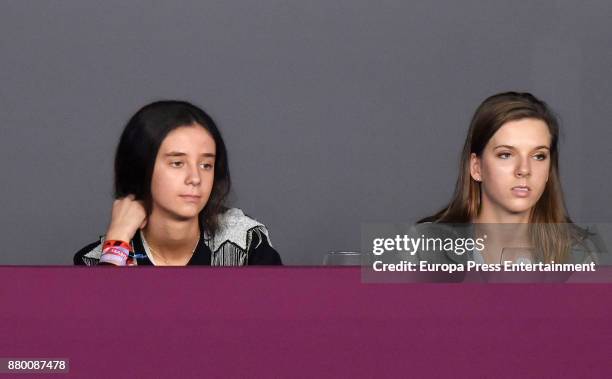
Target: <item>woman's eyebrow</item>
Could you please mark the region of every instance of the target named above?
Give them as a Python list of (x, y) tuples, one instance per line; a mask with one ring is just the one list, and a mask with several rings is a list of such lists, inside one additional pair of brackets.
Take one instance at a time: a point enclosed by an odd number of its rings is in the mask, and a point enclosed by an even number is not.
[[(495, 147), (494, 146), (494, 150), (500, 148), (515, 149), (515, 147), (510, 145), (499, 145)], [(543, 145), (541, 145), (534, 148), (533, 149), (533, 150), (544, 149), (550, 150), (549, 146)]]
[(187, 154), (183, 152), (177, 151), (172, 151), (167, 153), (166, 152), (165, 156), (186, 156)]
[(495, 147), (494, 146), (494, 150), (500, 148), (515, 149), (515, 147), (510, 145), (499, 145)]
[[(166, 153), (165, 156), (170, 157), (176, 157), (183, 156), (187, 156), (187, 154), (183, 152), (177, 151), (173, 151)], [(203, 157), (209, 157), (214, 158), (216, 155), (212, 153), (203, 153), (199, 155)]]

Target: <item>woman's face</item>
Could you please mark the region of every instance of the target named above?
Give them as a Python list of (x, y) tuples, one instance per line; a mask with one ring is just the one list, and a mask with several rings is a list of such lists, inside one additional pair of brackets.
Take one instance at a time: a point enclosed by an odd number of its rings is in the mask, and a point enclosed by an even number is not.
[(490, 139), (480, 157), (472, 153), (471, 160), (471, 175), (474, 180), (481, 182), (481, 214), (494, 215), (501, 217), (508, 215), (528, 217), (531, 210), (540, 198), (545, 188), (549, 176), (550, 164), (550, 151), (551, 137), (547, 124), (539, 119), (526, 118), (505, 123)]
[(172, 130), (163, 141), (159, 149), (154, 166), (151, 185), (152, 207), (152, 214), (177, 220), (185, 220), (197, 217), (208, 201), (213, 186), (216, 148), (213, 137), (200, 124), (187, 125)]

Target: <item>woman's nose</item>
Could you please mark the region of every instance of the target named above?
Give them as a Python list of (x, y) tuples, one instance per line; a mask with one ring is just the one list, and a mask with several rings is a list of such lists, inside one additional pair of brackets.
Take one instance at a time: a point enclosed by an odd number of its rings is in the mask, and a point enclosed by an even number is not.
[(194, 166), (190, 164), (188, 174), (186, 180), (186, 184), (197, 185), (199, 185), (201, 181), (200, 174), (199, 170), (197, 165)]
[(530, 158), (526, 157), (525, 158), (521, 158), (520, 162), (516, 170), (516, 176), (520, 178), (527, 177), (531, 175), (529, 159)]

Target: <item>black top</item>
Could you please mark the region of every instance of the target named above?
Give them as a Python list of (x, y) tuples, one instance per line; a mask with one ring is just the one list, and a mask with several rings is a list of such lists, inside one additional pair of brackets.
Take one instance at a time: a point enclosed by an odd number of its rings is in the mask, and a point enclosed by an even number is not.
[[(253, 233), (253, 237), (250, 245), (248, 248), (248, 265), (283, 265), (280, 256), (276, 250), (270, 246), (266, 237), (263, 233)], [(212, 252), (206, 244), (203, 238), (200, 238), (193, 255), (186, 265), (211, 265)], [(87, 245), (78, 251), (74, 256), (74, 265), (97, 265), (97, 259), (85, 257), (85, 255), (100, 245), (100, 240)], [(149, 266), (154, 265), (146, 255), (144, 247), (140, 237), (140, 233), (136, 233), (131, 242), (134, 249), (135, 254), (141, 255), (136, 260), (138, 266)]]

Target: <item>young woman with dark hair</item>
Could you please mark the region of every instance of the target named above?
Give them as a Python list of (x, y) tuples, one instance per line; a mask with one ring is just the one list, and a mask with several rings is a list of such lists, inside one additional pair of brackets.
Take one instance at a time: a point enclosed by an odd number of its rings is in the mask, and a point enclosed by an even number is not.
[[(524, 248), (533, 252), (531, 259), (546, 262), (569, 263), (576, 258), (570, 253), (578, 245), (587, 245), (589, 233), (573, 224), (565, 207), (559, 174), (559, 128), (557, 119), (546, 103), (528, 93), (506, 92), (489, 97), (478, 107), (472, 119), (462, 153), (456, 188), (449, 204), (435, 214), (418, 222), (461, 224), (472, 223), (479, 235), (489, 234), (482, 260), (487, 263), (501, 263), (502, 247)], [(421, 224), (421, 229), (427, 229), (427, 225)]]
[(109, 227), (104, 237), (80, 250), (73, 259), (76, 265), (112, 264), (117, 265), (198, 265), (231, 266), (264, 264), (269, 265), (281, 264), (280, 255), (270, 246), (268, 232), (264, 225), (246, 216), (238, 209), (224, 207), (231, 187), (227, 152), (221, 135), (213, 119), (201, 109), (189, 103), (181, 101), (158, 101), (143, 107), (128, 122), (121, 136), (115, 158), (115, 198)]

